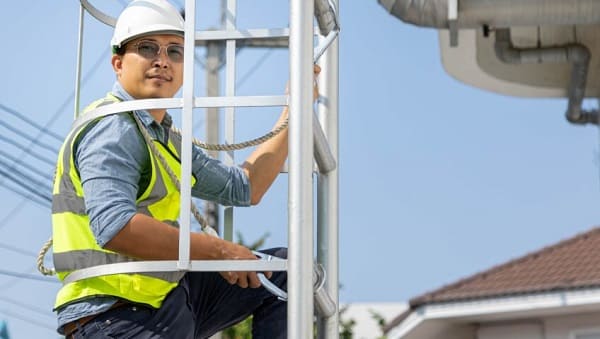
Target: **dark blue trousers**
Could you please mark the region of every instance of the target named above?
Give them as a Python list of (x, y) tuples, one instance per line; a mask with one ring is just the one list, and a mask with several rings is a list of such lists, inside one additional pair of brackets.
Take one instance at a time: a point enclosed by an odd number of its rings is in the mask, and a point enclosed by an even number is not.
[[(97, 316), (73, 333), (73, 338), (103, 339), (108, 338), (190, 338), (207, 338), (221, 330), (241, 321), (250, 315), (253, 315), (253, 338), (287, 338), (287, 305), (263, 288), (241, 288), (236, 285), (231, 285), (216, 272), (188, 272), (180, 282), (178, 286), (169, 293), (160, 309), (137, 305), (129, 305), (109, 310)], [(270, 280), (280, 287), (286, 290), (287, 272), (274, 272)], [(278, 257), (287, 258), (287, 249), (282, 248), (263, 251)]]

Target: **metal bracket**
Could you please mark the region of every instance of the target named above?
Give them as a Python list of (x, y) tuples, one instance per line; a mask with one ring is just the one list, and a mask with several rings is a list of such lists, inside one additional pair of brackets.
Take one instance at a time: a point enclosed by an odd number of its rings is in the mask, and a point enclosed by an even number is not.
[(458, 47), (458, 26), (457, 22), (458, 16), (458, 0), (448, 0), (448, 20), (450, 39), (450, 47)]

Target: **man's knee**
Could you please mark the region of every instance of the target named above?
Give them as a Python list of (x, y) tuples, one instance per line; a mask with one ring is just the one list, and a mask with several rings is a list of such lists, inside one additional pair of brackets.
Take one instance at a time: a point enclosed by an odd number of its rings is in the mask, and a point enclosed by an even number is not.
[(283, 247), (279, 247), (277, 248), (272, 248), (264, 250), (260, 250), (260, 252), (274, 256), (279, 258), (286, 259), (287, 259), (287, 248)]

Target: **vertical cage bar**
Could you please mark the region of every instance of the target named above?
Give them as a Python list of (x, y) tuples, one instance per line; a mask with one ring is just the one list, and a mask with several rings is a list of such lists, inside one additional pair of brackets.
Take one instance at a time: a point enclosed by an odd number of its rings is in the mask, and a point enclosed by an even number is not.
[(311, 277), (313, 273), (313, 192), (312, 178), (313, 162), (313, 111), (312, 107), (313, 59), (313, 21), (314, 5), (313, 1), (299, 0), (290, 0), (290, 41), (289, 45), (290, 67), (289, 169), (289, 196), (288, 205), (289, 211), (288, 264), (288, 339), (304, 339), (313, 337), (313, 286)]
[(84, 18), (84, 8), (82, 3), (80, 2), (79, 24), (77, 52), (77, 60), (75, 85), (74, 98), (74, 119), (77, 119), (80, 109), (80, 94), (81, 80), (82, 58), (83, 40)]
[[(235, 96), (236, 74), (236, 40), (227, 40), (226, 43), (226, 87), (225, 91), (227, 96)], [(227, 107), (225, 110), (225, 142), (231, 144), (235, 143), (235, 107)], [(227, 8), (225, 14), (226, 30), (236, 30), (236, 18), (237, 0), (227, 0)], [(224, 208), (224, 239), (233, 240), (233, 207), (229, 206)], [(228, 151), (225, 155), (225, 163), (229, 165), (234, 165), (234, 151)]]
[(194, 100), (194, 83), (195, 31), (195, 0), (185, 0), (185, 7), (186, 18), (184, 26), (184, 61), (183, 88), (182, 132), (181, 160), (180, 215), (180, 226), (178, 267), (181, 269), (188, 269), (190, 265), (190, 227), (191, 217), (190, 213), (191, 197), (191, 180), (192, 132)]
[[(318, 338), (333, 339), (339, 338), (339, 171), (339, 160), (338, 166), (328, 173), (319, 175), (317, 213), (318, 234), (317, 247), (317, 259), (324, 267), (327, 273), (327, 278), (325, 288), (336, 304), (337, 310), (334, 315), (328, 318), (318, 318)], [(339, 39), (336, 39), (327, 49), (321, 60), (322, 72), (320, 76), (320, 89), (326, 100), (318, 104), (319, 116), (334, 159), (339, 159), (339, 54)], [(334, 6), (339, 6), (339, 1), (334, 1)]]

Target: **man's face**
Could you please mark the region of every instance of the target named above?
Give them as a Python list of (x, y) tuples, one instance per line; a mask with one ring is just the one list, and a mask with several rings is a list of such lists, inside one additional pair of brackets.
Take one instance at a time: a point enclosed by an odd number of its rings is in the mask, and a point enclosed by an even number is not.
[[(183, 46), (184, 41), (182, 37), (173, 35), (151, 35), (129, 41), (126, 45), (124, 55), (113, 55), (112, 60), (112, 64), (118, 79), (126, 91), (136, 99), (161, 98), (172, 98), (182, 85), (183, 74), (183, 62), (174, 61), (168, 55), (167, 47), (174, 45)], [(141, 52), (147, 52), (157, 45), (161, 46), (158, 55), (151, 55)], [(173, 55), (177, 48), (168, 50)]]

